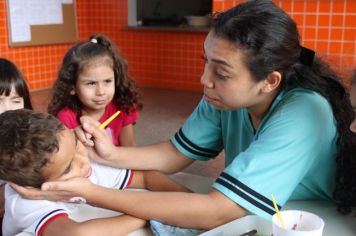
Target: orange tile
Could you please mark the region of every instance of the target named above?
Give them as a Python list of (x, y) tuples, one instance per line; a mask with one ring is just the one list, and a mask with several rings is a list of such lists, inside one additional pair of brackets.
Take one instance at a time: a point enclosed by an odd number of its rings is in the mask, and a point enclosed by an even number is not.
[(234, 7), (235, 5), (233, 1), (225, 1), (224, 4), (224, 10), (227, 10)]
[(331, 22), (332, 20), (332, 26), (343, 26), (343, 18), (345, 18), (341, 15), (332, 15)]
[(356, 40), (356, 29), (354, 28), (345, 28), (344, 31), (344, 40), (351, 41), (351, 42), (355, 42)]
[(335, 29), (331, 29), (331, 34), (330, 39), (335, 40), (342, 40), (343, 36), (342, 38), (343, 34), (342, 36), (344, 30), (339, 28), (333, 28)]
[(223, 8), (223, 3), (221, 2), (214, 1), (213, 4), (213, 12), (217, 12), (225, 10)]
[(299, 15), (293, 15), (293, 19), (296, 23), (299, 27), (300, 26), (304, 25), (304, 17), (305, 16), (301, 15), (297, 14)]
[(329, 31), (331, 30), (327, 29), (318, 29), (317, 35), (317, 39), (320, 40), (324, 40), (329, 39)]
[(305, 40), (311, 39), (315, 39), (316, 37), (316, 29), (312, 28), (306, 28), (304, 31), (305, 35), (304, 33), (303, 38)]
[(329, 43), (327, 42), (317, 42), (316, 47), (317, 52), (320, 53), (325, 53), (327, 52)]
[(346, 12), (353, 13), (355, 13), (356, 11), (356, 1), (346, 1)]
[(330, 45), (330, 53), (334, 53), (337, 54), (341, 53), (341, 43), (337, 42), (331, 42)]
[(313, 13), (317, 11), (317, 1), (305, 1), (306, 6), (306, 10), (309, 14), (311, 12)]
[(342, 53), (344, 54), (348, 54), (355, 55), (354, 57), (356, 57), (355, 44), (355, 43), (344, 42), (343, 45), (343, 49)]
[(288, 0), (286, 1), (282, 1), (281, 4), (283, 10), (289, 13), (291, 13), (292, 9), (292, 2)]
[(355, 30), (356, 26), (356, 15), (349, 15), (351, 14), (345, 16), (345, 27), (353, 27)]
[(293, 11), (296, 12), (304, 12), (304, 10), (305, 2), (303, 1), (294, 1)]
[(319, 12), (325, 13), (329, 13), (331, 8), (331, 4), (330, 1), (319, 1)]
[(306, 15), (305, 20), (305, 25), (310, 26), (314, 26), (316, 25), (316, 21), (317, 17), (316, 15)]
[(341, 13), (343, 13), (345, 10), (345, 5), (346, 5), (344, 1), (333, 1), (332, 10), (332, 12)]
[(310, 49), (315, 50), (314, 45), (314, 41), (305, 41), (303, 44), (303, 46)]
[(318, 26), (329, 26), (329, 24), (330, 16), (328, 15), (319, 15), (318, 18)]

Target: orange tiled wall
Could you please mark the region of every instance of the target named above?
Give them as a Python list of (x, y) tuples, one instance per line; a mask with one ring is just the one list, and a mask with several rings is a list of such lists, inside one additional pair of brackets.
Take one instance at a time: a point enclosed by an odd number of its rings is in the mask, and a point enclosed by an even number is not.
[[(199, 78), (203, 68), (203, 64), (200, 58), (202, 51), (202, 43), (207, 33), (161, 32), (123, 30), (122, 26), (127, 25), (127, 0), (76, 0), (79, 39), (83, 40), (93, 33), (98, 32), (106, 34), (119, 46), (129, 62), (129, 72), (141, 85), (192, 90), (200, 90)], [(324, 57), (331, 62), (335, 68), (344, 71), (348, 71), (356, 65), (356, 37), (356, 1), (352, 0), (317, 1), (309, 0), (302, 1), (276, 0), (274, 1), (284, 9), (297, 21), (302, 37), (303, 44), (318, 51)], [(8, 48), (8, 38), (5, 0), (0, 0), (0, 56), (13, 60), (21, 69), (28, 80), (31, 90), (51, 87), (55, 78), (63, 56), (71, 44), (66, 44), (13, 48)], [(236, 0), (214, 0), (214, 11), (226, 10), (241, 1)]]
[[(316, 51), (323, 58), (330, 63), (330, 65), (344, 76), (349, 76), (351, 70), (356, 67), (356, 0), (350, 0), (272, 0), (278, 5), (286, 11), (297, 23), (299, 31), (301, 35), (301, 41), (303, 45)], [(214, 0), (213, 11), (219, 11), (228, 9), (237, 4), (244, 1), (238, 0)]]

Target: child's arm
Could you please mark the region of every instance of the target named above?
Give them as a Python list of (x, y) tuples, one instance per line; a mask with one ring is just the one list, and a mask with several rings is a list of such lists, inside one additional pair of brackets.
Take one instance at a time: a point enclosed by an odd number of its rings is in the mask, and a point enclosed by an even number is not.
[(144, 226), (145, 226), (145, 220), (139, 219), (131, 216), (125, 215), (121, 215), (114, 217), (102, 218), (90, 220), (79, 223), (72, 220), (67, 217), (59, 217), (50, 222), (48, 226), (44, 230), (41, 236), (60, 236), (64, 235), (69, 236), (81, 236), (79, 235), (88, 236), (99, 236), (113, 236), (126, 235), (131, 232)]
[(131, 183), (129, 187), (132, 188), (144, 188), (153, 191), (159, 191), (180, 192), (192, 192), (191, 190), (184, 186), (176, 182), (171, 179), (166, 175), (158, 171), (136, 171), (135, 169), (133, 178)]
[(131, 123), (130, 125), (124, 126), (121, 131), (120, 134), (119, 139), (121, 147), (122, 146), (135, 146), (136, 144), (136, 142), (134, 130), (134, 127)]

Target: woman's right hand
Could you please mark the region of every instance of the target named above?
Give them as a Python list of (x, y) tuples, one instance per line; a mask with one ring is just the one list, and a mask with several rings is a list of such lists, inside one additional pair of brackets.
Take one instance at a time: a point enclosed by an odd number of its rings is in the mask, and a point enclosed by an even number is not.
[(113, 144), (111, 139), (106, 132), (98, 128), (100, 124), (99, 122), (87, 116), (83, 116), (79, 119), (82, 125), (81, 128), (82, 131), (78, 130), (75, 131), (78, 139), (88, 147), (88, 151), (90, 159), (101, 164), (107, 165), (111, 165), (112, 153), (115, 153), (114, 149), (117, 148)]

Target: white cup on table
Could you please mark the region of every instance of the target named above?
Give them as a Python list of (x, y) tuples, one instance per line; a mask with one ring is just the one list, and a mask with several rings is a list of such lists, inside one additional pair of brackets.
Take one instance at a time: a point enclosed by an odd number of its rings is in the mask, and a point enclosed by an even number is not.
[(272, 218), (272, 228), (273, 236), (322, 236), (323, 229), (325, 224), (322, 218), (312, 213), (304, 211), (296, 210), (287, 210), (285, 211), (280, 211), (281, 218), (283, 219), (284, 225), (286, 227), (282, 227), (279, 219), (277, 215), (278, 214), (274, 214)]

